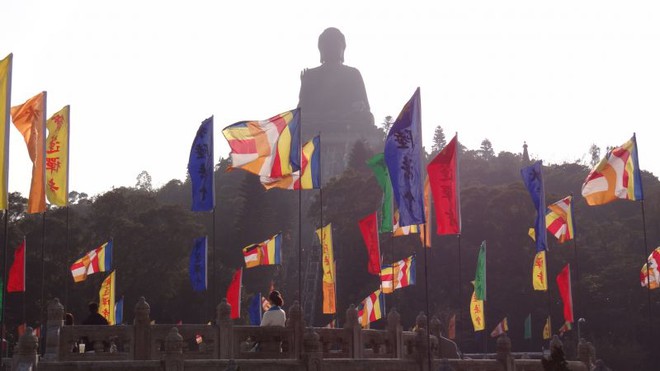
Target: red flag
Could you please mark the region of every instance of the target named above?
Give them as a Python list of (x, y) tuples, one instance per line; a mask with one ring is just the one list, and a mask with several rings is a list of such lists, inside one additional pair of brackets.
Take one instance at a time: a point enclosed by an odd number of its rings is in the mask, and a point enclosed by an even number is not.
[(570, 264), (567, 264), (558, 275), (556, 278), (556, 282), (561, 296), (564, 307), (563, 312), (565, 321), (572, 323), (573, 321), (573, 315), (572, 294), (570, 272)]
[(450, 319), (447, 332), (448, 333), (447, 337), (452, 340), (456, 338), (456, 314), (453, 314)]
[(7, 286), (7, 292), (25, 292), (25, 248), (26, 244), (24, 239), (20, 246), (15, 249), (14, 256), (14, 261), (9, 271)]
[(443, 235), (458, 234), (461, 232), (460, 199), (458, 191), (457, 140), (457, 134), (442, 151), (431, 161), (427, 167), (428, 175), (435, 208), (437, 228), (437, 235)]
[(230, 318), (235, 319), (240, 317), (241, 290), (242, 280), (242, 268), (240, 268), (235, 271), (232, 280), (228, 288), (226, 295), (227, 302), (231, 305), (231, 313)]
[(370, 274), (379, 275), (381, 266), (380, 260), (379, 242), (377, 220), (377, 212), (374, 212), (359, 221), (359, 225), (367, 250), (369, 260), (368, 263), (368, 271)]

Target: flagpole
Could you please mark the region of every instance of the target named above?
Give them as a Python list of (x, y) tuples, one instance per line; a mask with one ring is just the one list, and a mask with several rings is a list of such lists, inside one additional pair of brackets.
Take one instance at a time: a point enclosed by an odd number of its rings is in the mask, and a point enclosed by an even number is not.
[(64, 283), (65, 281), (64, 294), (64, 305), (65, 309), (68, 308), (68, 296), (69, 284), (68, 276), (70, 271), (67, 266), (69, 259), (69, 244), (70, 232), (69, 215), (68, 196), (68, 192), (67, 194), (66, 219), (66, 230), (65, 245), (65, 249), (64, 258), (65, 262), (64, 266), (65, 270)]
[(484, 349), (484, 358), (486, 357), (487, 351), (488, 339), (487, 330), (487, 322), (486, 318), (487, 318), (486, 312), (487, 292), (487, 247), (484, 250), (484, 284), (483, 303), (482, 307), (483, 311), (483, 320), (484, 326), (483, 335), (484, 341), (483, 339)]
[[(460, 232), (457, 236), (458, 244), (458, 300), (460, 304), (462, 297), (462, 284), (461, 255), (461, 236)], [(464, 312), (463, 305), (459, 305), (459, 320), (455, 324), (456, 340), (457, 344), (460, 344), (461, 337), (459, 336), (461, 328), (462, 320)]]
[[(299, 173), (298, 206), (298, 304), (302, 307), (302, 186), (301, 182), (302, 170), (301, 168), (302, 162), (302, 109), (299, 109), (298, 141), (299, 149)], [(323, 245), (323, 239), (320, 244)], [(295, 187), (295, 179), (294, 181), (294, 189)], [(303, 311), (306, 308), (302, 308)]]
[[(41, 286), (40, 315), (41, 321), (40, 328), (41, 326), (42, 330), (45, 323), (45, 307), (44, 303), (45, 291), (45, 246), (46, 224), (46, 210), (42, 214), (42, 223), (41, 260), (42, 263)], [(43, 348), (45, 345), (45, 338), (42, 345)], [(43, 338), (43, 336), (40, 337)]]
[[(0, 323), (0, 335), (1, 339), (5, 339), (5, 328), (6, 320), (5, 322), (6, 294), (6, 289), (8, 276), (7, 269), (7, 260), (8, 238), (8, 226), (9, 208), (9, 204), (7, 201), (7, 207), (4, 212), (4, 248), (2, 254), (3, 273), (2, 276), (2, 284), (0, 288), (2, 291), (1, 296), (2, 300)], [(8, 353), (8, 347), (7, 349), (7, 355)]]
[[(578, 252), (575, 233), (576, 229), (575, 218), (575, 214), (573, 211), (573, 194), (571, 191), (571, 201), (569, 209), (573, 231), (571, 237), (573, 241), (574, 252), (575, 276), (576, 290), (576, 294), (573, 298), (574, 305), (574, 317), (581, 318), (575, 314), (575, 312), (579, 312), (578, 307), (575, 302), (575, 297), (579, 297), (581, 292), (581, 286), (579, 281), (580, 279), (579, 267)], [(578, 343), (580, 340), (578, 337)]]
[(648, 259), (647, 235), (645, 213), (644, 202), (643, 198), (640, 203), (641, 203), (642, 220), (643, 224), (644, 242), (644, 258), (646, 262), (647, 291), (648, 307), (648, 319), (649, 331), (650, 339), (653, 339), (653, 332), (652, 309), (651, 295), (650, 293), (651, 289), (650, 284), (650, 279)]
[[(427, 245), (426, 232), (425, 228), (423, 237), (424, 241), (423, 245), (425, 260), (424, 259), (425, 282), (425, 295), (426, 307), (427, 319), (426, 323), (427, 341), (428, 346), (427, 347), (429, 370), (432, 370), (432, 364), (430, 334), (430, 315), (431, 317), (429, 302), (429, 291), (428, 268), (428, 261), (429, 257)], [(440, 342), (440, 339), (437, 340)]]

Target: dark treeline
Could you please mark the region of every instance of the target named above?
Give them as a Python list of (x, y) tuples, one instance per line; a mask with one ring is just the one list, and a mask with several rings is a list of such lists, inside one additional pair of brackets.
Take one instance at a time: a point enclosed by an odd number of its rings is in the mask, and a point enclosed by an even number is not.
[[(547, 204), (573, 193), (578, 257), (576, 262), (573, 241), (560, 245), (549, 235), (548, 272), (549, 292), (533, 291), (531, 273), (535, 247), (527, 232), (534, 222), (535, 210), (520, 177), (520, 168), (530, 162), (521, 153), (495, 152), (487, 139), (477, 151), (461, 147), (460, 172), (463, 233), (460, 240), (460, 266), (457, 236), (432, 236), (432, 247), (428, 252), (429, 308), (446, 326), (450, 316), (456, 313), (458, 342), (464, 352), (482, 352), (484, 339), (476, 337), (468, 313), (478, 249), (483, 239), (487, 241), (487, 270), (486, 335), (503, 317), (508, 317), (514, 351), (541, 351), (541, 332), (547, 316), (551, 315), (554, 334), (563, 323), (562, 305), (554, 279), (566, 263), (571, 263), (575, 317), (587, 319), (581, 326), (582, 336), (595, 344), (598, 356), (615, 369), (643, 369), (641, 361), (651, 358), (651, 350), (660, 348), (660, 292), (651, 292), (652, 333), (649, 322), (648, 292), (639, 285), (640, 269), (645, 259), (641, 203), (621, 200), (605, 206), (589, 207), (580, 195), (581, 185), (590, 168), (578, 162), (544, 166)], [(99, 285), (108, 273), (93, 274), (85, 281), (74, 285), (68, 267), (83, 254), (112, 238), (114, 242), (113, 268), (117, 271), (117, 296), (125, 299), (125, 323), (133, 322), (133, 307), (141, 295), (151, 304), (151, 317), (158, 323), (206, 323), (215, 317), (215, 307), (224, 295), (234, 269), (243, 265), (242, 246), (262, 241), (279, 231), (284, 232), (283, 265), (245, 269), (243, 281), (243, 313), (240, 323), (247, 322), (247, 302), (255, 292), (267, 293), (271, 284), (284, 293), (286, 308), (298, 297), (298, 239), (305, 248), (315, 240), (312, 227), (303, 228), (303, 236), (298, 236), (298, 192), (263, 189), (257, 177), (240, 170), (227, 172), (229, 161), (221, 158), (216, 167), (216, 214), (190, 212), (190, 182), (174, 180), (154, 190), (146, 173), (140, 174), (136, 186), (116, 188), (92, 198), (83, 193), (71, 192), (69, 210), (51, 207), (46, 214), (44, 254), (45, 300), (58, 297), (79, 324), (86, 315), (86, 302), (98, 299)], [(323, 221), (332, 222), (338, 284), (338, 314), (340, 326), (349, 303), (357, 304), (379, 286), (379, 278), (367, 273), (367, 255), (356, 221), (379, 208), (382, 195), (365, 161), (376, 152), (358, 140), (349, 155), (347, 170), (327, 182), (323, 190)], [(13, 250), (25, 235), (27, 242), (27, 293), (6, 294), (6, 329), (13, 334), (24, 319), (33, 327), (41, 321), (42, 215), (25, 214), (26, 199), (17, 193), (10, 194), (8, 267), (13, 260)], [(397, 307), (405, 328), (410, 330), (418, 313), (426, 310), (424, 254), (418, 234), (400, 237), (380, 236), (382, 259), (386, 263), (417, 254), (417, 284), (386, 296), (386, 309)], [(193, 293), (188, 276), (188, 259), (194, 237), (209, 235), (209, 293)], [(660, 183), (654, 175), (644, 171), (645, 211), (649, 253), (660, 241)], [(305, 191), (302, 214), (306, 225), (320, 226), (321, 208), (318, 191)], [(577, 324), (563, 337), (569, 354), (575, 356)], [(321, 284), (319, 280), (315, 326), (323, 326), (333, 318), (321, 315)], [(524, 318), (531, 313), (533, 340), (523, 340)], [(444, 146), (444, 136), (440, 128), (427, 161)], [(372, 328), (384, 328), (384, 319), (372, 324)], [(488, 351), (495, 351), (494, 339), (488, 339)], [(68, 246), (66, 250), (68, 213)]]

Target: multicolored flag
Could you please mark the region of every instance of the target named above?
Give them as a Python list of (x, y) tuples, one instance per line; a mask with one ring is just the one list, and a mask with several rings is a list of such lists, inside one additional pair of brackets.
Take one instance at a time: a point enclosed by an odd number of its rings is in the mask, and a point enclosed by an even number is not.
[(548, 340), (552, 338), (551, 321), (551, 319), (549, 315), (546, 320), (546, 322), (543, 329), (543, 340)]
[[(401, 226), (399, 223), (399, 211), (395, 207), (394, 211), (392, 225), (393, 230), (392, 237), (406, 236), (411, 234), (415, 234), (419, 233), (420, 227), (419, 225)], [(420, 225), (423, 226), (424, 224)]]
[(367, 161), (367, 163), (374, 173), (377, 182), (383, 193), (379, 231), (381, 233), (393, 232), (393, 225), (392, 194), (393, 192), (388, 169), (385, 163), (384, 154), (380, 153), (375, 155)]
[(547, 250), (547, 243), (546, 224), (544, 212), (545, 208), (545, 198), (544, 185), (542, 171), (542, 161), (538, 161), (527, 167), (521, 168), (521, 175), (524, 183), (531, 197), (537, 212), (537, 214), (534, 228), (535, 230), (535, 234), (536, 248), (537, 252), (543, 250)]
[(425, 221), (423, 203), (423, 182), (421, 166), (422, 145), (421, 134), (421, 114), (420, 91), (418, 87), (411, 99), (407, 102), (388, 133), (385, 144), (384, 154), (391, 181), (394, 197), (400, 212), (400, 226), (406, 226), (423, 224)]
[(99, 313), (107, 320), (109, 325), (116, 325), (115, 312), (115, 271), (112, 271), (109, 275), (103, 282), (100, 289), (99, 294)]
[(648, 286), (650, 290), (660, 288), (660, 247), (659, 247), (652, 251), (647, 260), (647, 263), (643, 265), (640, 274), (640, 282), (642, 287), (646, 287)]
[(75, 282), (80, 282), (85, 280), (89, 274), (108, 271), (112, 268), (112, 256), (113, 242), (111, 240), (99, 247), (90, 251), (84, 256), (72, 264), (70, 268), (74, 281)]
[(572, 326), (571, 322), (566, 321), (560, 328), (558, 331), (561, 336), (566, 332), (572, 330)]
[(250, 268), (261, 265), (274, 265), (281, 264), (281, 255), (282, 235), (281, 232), (260, 243), (252, 244), (243, 248), (243, 252), (246, 268)]
[(381, 263), (380, 260), (380, 253), (377, 220), (377, 212), (374, 212), (365, 217), (358, 222), (367, 251), (368, 259), (368, 273), (376, 275), (380, 274)]
[(485, 322), (483, 308), (484, 310), (483, 300), (478, 299), (476, 293), (476, 288), (471, 297), (470, 308), (470, 313), (473, 325), (474, 331), (481, 331), (485, 329)]
[(208, 249), (207, 236), (195, 238), (193, 248), (190, 255), (189, 264), (189, 275), (193, 291), (198, 292), (207, 290), (208, 274)]
[(504, 334), (508, 331), (508, 322), (506, 316), (494, 329), (489, 336), (493, 337), (497, 337)]
[(115, 316), (115, 324), (120, 326), (123, 322), (123, 311), (124, 297), (122, 296), (115, 304), (114, 308)]
[(364, 327), (368, 327), (369, 323), (376, 321), (382, 318), (383, 309), (382, 302), (381, 298), (382, 294), (380, 289), (376, 290), (364, 299), (361, 304), (362, 310), (361, 314), (358, 310), (358, 322)]
[(7, 284), (7, 292), (26, 292), (26, 242), (24, 238), (21, 244), (14, 250), (14, 261), (11, 266), (9, 272)]
[(257, 175), (270, 178), (281, 178), (294, 172), (300, 170), (300, 140), (299, 136), (300, 124), (300, 109), (294, 109), (261, 121), (241, 121), (226, 127), (222, 131), (231, 149), (230, 154), (233, 168), (240, 168)]
[(248, 313), (249, 317), (250, 325), (257, 326), (261, 325), (262, 309), (262, 297), (261, 293), (256, 293), (253, 297), (248, 308)]
[(458, 145), (457, 134), (427, 166), (436, 214), (437, 234), (442, 235), (461, 234), (460, 196), (458, 182)]
[(486, 241), (483, 241), (480, 248), (478, 256), (477, 265), (475, 274), (474, 287), (474, 291), (476, 296), (478, 300), (486, 300)]
[(263, 186), (267, 189), (277, 188), (291, 190), (301, 190), (321, 189), (320, 168), (320, 136), (315, 136), (312, 140), (308, 141), (302, 148), (301, 170), (292, 172), (290, 175), (286, 175), (281, 178), (271, 178), (263, 176), (259, 178)]
[(63, 206), (68, 206), (68, 192), (69, 186), (68, 182), (69, 162), (69, 141), (70, 119), (70, 107), (67, 105), (48, 119), (46, 123), (46, 127), (48, 131), (48, 136), (46, 140), (46, 160), (45, 164), (46, 172), (46, 195), (49, 201), (52, 205)]
[(582, 186), (582, 195), (590, 206), (603, 205), (618, 199), (637, 200), (643, 200), (643, 190), (641, 176), (638, 159), (638, 152), (635, 134), (633, 137), (621, 146), (611, 149), (595, 168), (589, 173)]
[(214, 165), (213, 117), (213, 115), (202, 122), (198, 129), (191, 148), (188, 165), (188, 173), (191, 179), (192, 199), (192, 211), (212, 211), (215, 206)]
[(415, 285), (416, 279), (416, 271), (415, 254), (404, 259), (398, 261), (390, 265), (385, 265), (381, 267), (380, 273), (382, 293), (386, 294), (391, 294), (394, 290), (413, 285)]
[(563, 243), (574, 238), (574, 232), (572, 216), (572, 196), (568, 196), (548, 206), (545, 218), (546, 222), (547, 230), (558, 239), (559, 243)]
[(234, 272), (231, 282), (228, 288), (226, 293), (226, 297), (227, 301), (231, 308), (230, 318), (235, 319), (240, 318), (241, 300), (242, 276), (243, 269), (241, 267)]
[(0, 148), (0, 210), (5, 210), (8, 206), (8, 170), (9, 148), (9, 123), (11, 99), (11, 89), (12, 63), (13, 55), (10, 54), (0, 61), (0, 144), (3, 148)]
[(545, 251), (543, 250), (536, 253), (534, 260), (532, 276), (533, 286), (534, 290), (539, 291), (547, 291), (548, 287), (547, 282), (546, 257)]
[(456, 314), (452, 314), (450, 318), (447, 330), (447, 337), (450, 339), (454, 340), (456, 337)]
[(532, 335), (531, 316), (531, 312), (526, 318), (524, 324), (524, 338), (525, 340), (529, 340), (532, 339)]
[(43, 213), (46, 209), (45, 171), (46, 131), (46, 99), (47, 95), (45, 91), (29, 99), (25, 103), (11, 108), (11, 116), (15, 127), (17, 128), (24, 138), (30, 158), (33, 164), (31, 185), (27, 211), (29, 213)]
[(335, 279), (335, 265), (333, 249), (332, 234), (332, 228), (330, 223), (324, 227), (317, 229), (316, 232), (322, 247), (322, 260), (323, 278), (322, 282), (323, 294), (323, 314), (332, 314), (336, 313)]
[(562, 299), (563, 305), (563, 309), (564, 321), (572, 323), (574, 319), (573, 316), (572, 290), (571, 287), (570, 264), (567, 264), (558, 275), (556, 278), (556, 282)]

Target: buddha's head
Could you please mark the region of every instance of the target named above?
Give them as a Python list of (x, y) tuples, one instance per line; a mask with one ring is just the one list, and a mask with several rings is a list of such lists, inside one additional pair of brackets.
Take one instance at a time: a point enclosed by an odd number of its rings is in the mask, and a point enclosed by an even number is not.
[(337, 63), (342, 64), (344, 61), (344, 51), (346, 47), (346, 43), (344, 35), (336, 28), (330, 27), (323, 31), (319, 37), (318, 46), (320, 53), (320, 60), (322, 64), (329, 63)]

